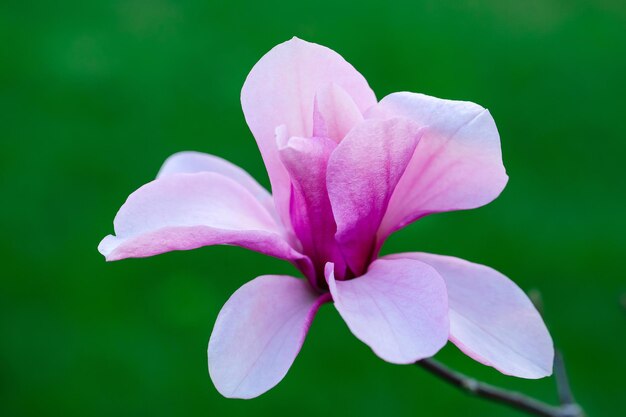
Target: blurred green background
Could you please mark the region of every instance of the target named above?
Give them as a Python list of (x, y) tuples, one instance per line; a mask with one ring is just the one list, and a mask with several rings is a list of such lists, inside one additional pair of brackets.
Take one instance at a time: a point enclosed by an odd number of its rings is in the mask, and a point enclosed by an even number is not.
[[(619, 304), (624, 293), (626, 132), (626, 7), (623, 1), (404, 1), (228, 2), (189, 0), (29, 1), (3, 0), (0, 4), (0, 179), (2, 187), (0, 259), (0, 416), (326, 416), (522, 416), (517, 412), (463, 395), (416, 367), (385, 364), (353, 336), (331, 306), (322, 307), (301, 353), (285, 380), (266, 395), (252, 401), (224, 400), (213, 387), (206, 371), (206, 345), (217, 313), (230, 294), (249, 279), (267, 273), (296, 273), (288, 264), (237, 248), (215, 247), (107, 264), (96, 250), (99, 240), (112, 231), (112, 218), (129, 193), (152, 179), (167, 155), (186, 149), (217, 154), (245, 168), (264, 184), (269, 184), (257, 149), (244, 121), (239, 102), (240, 89), (250, 68), (269, 48), (295, 35), (334, 48), (364, 74), (379, 98), (393, 91), (410, 90), (440, 97), (475, 101), (489, 108), (498, 124), (510, 182), (499, 200), (479, 210), (430, 216), (389, 239), (384, 252), (418, 250), (454, 255), (493, 266), (514, 279), (524, 290), (537, 289), (543, 294), (546, 321), (566, 358), (575, 395), (591, 416), (626, 415), (626, 309)], [(478, 377), (555, 402), (554, 380), (527, 381), (506, 377), (465, 357), (451, 345), (437, 355), (442, 361)]]

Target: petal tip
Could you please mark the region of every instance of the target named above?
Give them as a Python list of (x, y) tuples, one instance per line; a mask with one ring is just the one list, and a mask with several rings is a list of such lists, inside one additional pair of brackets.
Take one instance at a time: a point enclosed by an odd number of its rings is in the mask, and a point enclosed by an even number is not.
[(246, 400), (255, 398), (259, 396), (265, 392), (253, 393), (243, 393), (238, 390), (238, 386), (234, 388), (225, 386), (219, 383), (219, 378), (215, 376), (215, 372), (212, 369), (210, 358), (209, 361), (209, 367), (208, 365), (209, 376), (215, 388), (219, 394), (226, 398), (231, 399), (237, 399)]
[(117, 241), (117, 237), (113, 235), (107, 235), (99, 244), (97, 248), (100, 253), (104, 256), (106, 261), (108, 262), (112, 261), (117, 260), (113, 255), (114, 251), (117, 246), (116, 239)]

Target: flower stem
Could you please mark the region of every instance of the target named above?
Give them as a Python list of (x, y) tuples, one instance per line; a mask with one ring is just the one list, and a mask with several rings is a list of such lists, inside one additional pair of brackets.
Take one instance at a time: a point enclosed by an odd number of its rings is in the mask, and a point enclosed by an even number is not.
[(533, 415), (545, 417), (583, 417), (584, 413), (580, 406), (576, 404), (571, 393), (564, 368), (561, 354), (557, 352), (555, 359), (555, 373), (561, 406), (555, 406), (545, 403), (517, 392), (507, 390), (482, 382), (451, 369), (432, 359), (426, 359), (416, 362), (417, 365), (468, 394), (502, 404)]

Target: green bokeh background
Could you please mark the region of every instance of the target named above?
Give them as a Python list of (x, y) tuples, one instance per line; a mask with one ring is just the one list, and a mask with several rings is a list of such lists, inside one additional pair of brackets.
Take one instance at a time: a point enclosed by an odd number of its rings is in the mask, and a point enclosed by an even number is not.
[[(391, 237), (384, 252), (418, 250), (454, 255), (495, 267), (510, 276), (525, 290), (539, 289), (544, 297), (546, 321), (566, 358), (575, 394), (591, 416), (626, 415), (626, 311), (619, 302), (626, 289), (624, 258), (626, 250), (625, 203), (626, 111), (626, 7), (622, 1), (373, 1), (259, 2), (239, 3), (192, 0), (32, 1), (3, 0), (0, 4), (0, 179), (2, 187), (0, 210), (0, 415), (5, 416), (345, 416), (522, 416), (517, 412), (463, 395), (416, 367), (385, 364), (354, 338), (331, 305), (322, 307), (301, 353), (285, 380), (267, 394), (253, 401), (224, 400), (213, 387), (206, 371), (206, 346), (216, 315), (228, 296), (249, 279), (268, 273), (296, 273), (288, 264), (237, 248), (215, 247), (107, 264), (96, 250), (99, 240), (112, 231), (112, 218), (128, 194), (153, 178), (164, 158), (180, 150), (198, 150), (222, 156), (245, 168), (264, 184), (268, 184), (262, 161), (240, 110), (239, 93), (247, 72), (268, 49), (294, 35), (333, 47), (365, 75), (379, 98), (393, 91), (410, 90), (440, 97), (475, 101), (490, 109), (499, 127), (510, 182), (500, 198), (482, 209), (430, 216)], [(506, 377), (465, 357), (451, 345), (436, 356), (450, 365), (483, 379), (555, 402), (554, 380), (527, 381)]]

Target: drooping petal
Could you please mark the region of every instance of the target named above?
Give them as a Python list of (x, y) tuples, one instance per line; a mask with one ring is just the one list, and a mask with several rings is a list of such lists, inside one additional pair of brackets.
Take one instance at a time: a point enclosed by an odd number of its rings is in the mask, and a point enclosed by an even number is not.
[(308, 138), (292, 137), (285, 146), (280, 149), (280, 157), (290, 176), (292, 185), (290, 208), (290, 216), (292, 226), (303, 247), (303, 252), (309, 256), (316, 266), (318, 276), (323, 276), (324, 266), (329, 259), (340, 261), (339, 250), (335, 241), (336, 224), (334, 220), (326, 185), (327, 162), (330, 155), (337, 145), (334, 141), (326, 138)]
[(275, 212), (274, 202), (270, 193), (262, 186), (249, 174), (244, 170), (238, 166), (222, 158), (209, 154), (191, 151), (183, 151), (172, 155), (166, 160), (159, 171), (157, 178), (169, 175), (183, 173), (214, 172), (232, 179), (237, 182), (245, 188), (260, 201), (267, 210), (271, 213)]
[(388, 259), (397, 259), (408, 258), (421, 261), (434, 267), (444, 279), (448, 290), (450, 311), (450, 340), (469, 356), (482, 363), (493, 367), (505, 374), (525, 378), (541, 378), (551, 374), (554, 354), (552, 339), (539, 313), (524, 292), (512, 281), (500, 273), (488, 267), (452, 257), (420, 253), (401, 253), (384, 258)]
[(174, 250), (187, 250), (209, 245), (224, 244), (241, 246), (273, 256), (298, 263), (306, 260), (304, 256), (294, 250), (286, 241), (282, 230), (257, 199), (243, 186), (231, 179), (213, 172), (203, 172), (192, 174), (174, 174), (164, 176), (145, 185), (130, 195), (115, 217), (114, 224), (116, 236), (108, 235), (99, 246), (99, 251), (110, 261), (127, 258), (151, 256)]
[(508, 179), (502, 161), (499, 135), (493, 119), (488, 111), (479, 105), (469, 102), (445, 100), (414, 93), (395, 93), (386, 97), (367, 113), (367, 117), (377, 118), (402, 117), (410, 118), (420, 125), (428, 127), (390, 202), (380, 233), (384, 237), (390, 233), (419, 218), (432, 213), (475, 208), (491, 202), (501, 193)]
[(345, 90), (335, 83), (330, 84), (322, 87), (316, 92), (315, 99), (314, 113), (313, 136), (320, 136), (329, 138), (339, 143), (351, 129), (359, 122), (363, 120), (363, 115), (354, 101)]
[(336, 308), (354, 335), (369, 346), (381, 358), (391, 363), (408, 364), (433, 355), (447, 343), (449, 332), (447, 294), (444, 282), (437, 272), (427, 264), (409, 259), (387, 260), (380, 259), (373, 262), (365, 275), (351, 280), (343, 281), (335, 280), (332, 264), (327, 264), (326, 273), (329, 286)]
[(276, 46), (258, 61), (249, 74), (242, 89), (241, 98), (243, 111), (248, 125), (256, 140), (264, 160), (272, 186), (272, 192), (278, 204), (287, 204), (290, 187), (289, 177), (279, 158), (275, 137), (275, 129), (284, 124), (290, 136), (307, 137), (312, 136), (314, 96), (321, 87), (334, 83), (347, 92), (362, 113), (376, 103), (376, 98), (363, 77), (337, 53), (323, 46), (294, 38)]
[(220, 312), (209, 341), (208, 350), (209, 374), (218, 391), (227, 398), (253, 398), (269, 390), (281, 381), (294, 361), (301, 348), (311, 323), (320, 305), (329, 300), (328, 294), (320, 295), (314, 292), (304, 280), (286, 276), (267, 275), (259, 277), (247, 283), (232, 295)]
[(327, 172), (327, 187), (337, 227), (336, 238), (348, 265), (356, 276), (363, 273), (375, 250), (376, 234), (395, 188), (412, 156), (422, 132), (417, 124), (407, 119), (395, 118), (386, 120), (365, 120), (353, 128), (337, 147), (330, 157)]

